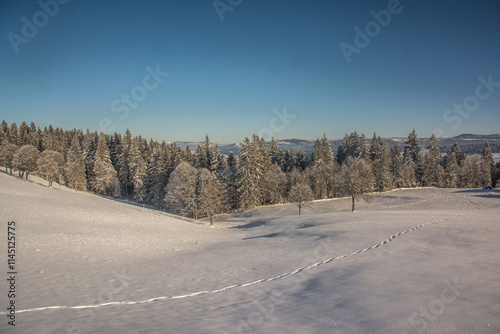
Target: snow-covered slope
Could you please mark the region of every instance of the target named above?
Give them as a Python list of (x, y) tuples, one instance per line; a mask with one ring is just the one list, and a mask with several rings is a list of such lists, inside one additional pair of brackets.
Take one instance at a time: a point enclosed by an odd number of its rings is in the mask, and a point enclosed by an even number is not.
[[(215, 223), (216, 228), (191, 223), (159, 212), (108, 200), (89, 194), (48, 188), (0, 173), (0, 210), (5, 230), (1, 243), (5, 253), (7, 221), (16, 220), (18, 245), (17, 309), (16, 328), (9, 327), (4, 313), (0, 328), (1, 333), (367, 333), (498, 333), (500, 329), (500, 263), (498, 256), (500, 193), (492, 195), (481, 190), (427, 189), (401, 190), (375, 195), (371, 203), (358, 202), (356, 213), (351, 213), (348, 198), (314, 202), (298, 216), (294, 205), (279, 205), (231, 215)], [(6, 305), (7, 280), (1, 279), (1, 304)]]

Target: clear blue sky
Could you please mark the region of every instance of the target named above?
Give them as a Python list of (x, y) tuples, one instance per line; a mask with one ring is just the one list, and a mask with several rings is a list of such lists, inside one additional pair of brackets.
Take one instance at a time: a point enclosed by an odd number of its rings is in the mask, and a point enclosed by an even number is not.
[[(133, 134), (161, 140), (203, 140), (206, 132), (215, 141), (221, 143), (237, 142), (254, 133), (281, 138), (300, 138), (315, 139), (324, 133), (332, 140), (354, 130), (370, 135), (375, 131), (382, 136), (406, 136), (415, 127), (420, 137), (429, 136), (438, 127), (446, 137), (467, 133), (500, 133), (500, 3), (496, 0), (472, 1), (444, 1), (402, 0), (398, 6), (393, 1), (319, 0), (306, 1), (282, 0), (220, 0), (230, 9), (219, 15), (211, 0), (120, 1), (72, 0), (55, 10), (53, 4), (47, 7), (52, 16), (45, 13), (37, 1), (0, 1), (0, 118), (10, 122), (32, 121), (41, 126), (51, 124), (55, 127), (114, 130), (122, 133), (129, 127)], [(368, 23), (370, 44), (358, 37), (358, 53), (352, 53), (348, 62), (340, 46), (343, 42), (355, 47), (356, 26), (364, 33)], [(376, 23), (371, 11), (379, 12), (392, 9), (390, 22)], [(272, 110), (285, 110), (296, 117), (283, 123)], [(446, 110), (466, 101), (471, 111)], [(493, 86), (479, 88), (479, 76), (494, 82)], [(158, 66), (161, 74), (158, 82), (149, 74)], [(37, 33), (28, 28), (35, 23), (39, 25)], [(41, 0), (50, 4), (56, 0)]]

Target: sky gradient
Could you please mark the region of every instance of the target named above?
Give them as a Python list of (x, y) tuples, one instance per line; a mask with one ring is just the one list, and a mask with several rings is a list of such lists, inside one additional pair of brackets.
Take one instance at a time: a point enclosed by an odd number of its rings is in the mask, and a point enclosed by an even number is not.
[[(162, 1), (116, 1), (43, 0), (38, 1), (0, 1), (0, 55), (0, 118), (10, 122), (34, 121), (39, 127), (51, 124), (55, 127), (124, 132), (128, 128), (136, 135), (167, 141), (199, 141), (208, 133), (212, 141), (223, 143), (238, 142), (255, 133), (266, 137), (315, 139), (325, 133), (329, 139), (342, 138), (346, 132), (357, 131), (371, 137), (373, 131), (384, 137), (405, 136), (415, 127), (420, 137), (427, 137), (437, 131), (440, 136), (449, 137), (464, 133), (490, 134), (500, 132), (500, 5), (496, 0), (474, 1), (356, 1), (348, 0), (280, 1), (222, 0), (217, 2), (196, 0)], [(346, 57), (340, 45), (356, 51)]]

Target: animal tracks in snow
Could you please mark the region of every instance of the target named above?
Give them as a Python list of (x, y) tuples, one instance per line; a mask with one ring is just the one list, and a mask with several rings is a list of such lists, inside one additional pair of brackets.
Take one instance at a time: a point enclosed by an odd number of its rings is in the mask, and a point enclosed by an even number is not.
[[(189, 298), (206, 294), (213, 294), (220, 293), (237, 288), (244, 288), (280, 279), (289, 276), (298, 274), (305, 270), (312, 269), (331, 262), (343, 259), (367, 252), (385, 245), (397, 238), (403, 235), (417, 230), (423, 227), (439, 223), (465, 214), (461, 213), (455, 215), (421, 224), (412, 227), (392, 235), (386, 239), (370, 247), (347, 254), (326, 259), (310, 265), (298, 268), (290, 272), (286, 272), (273, 277), (260, 279), (252, 282), (232, 285), (209, 291), (200, 291), (182, 295), (168, 296), (161, 296), (143, 300), (131, 301), (121, 301), (111, 302), (89, 305), (67, 306), (51, 306), (19, 310), (15, 313), (24, 313), (51, 310), (85, 309), (92, 309), (115, 305), (133, 305), (150, 303), (162, 300), (171, 300)], [(7, 313), (5, 312), (0, 312), (1, 316)]]

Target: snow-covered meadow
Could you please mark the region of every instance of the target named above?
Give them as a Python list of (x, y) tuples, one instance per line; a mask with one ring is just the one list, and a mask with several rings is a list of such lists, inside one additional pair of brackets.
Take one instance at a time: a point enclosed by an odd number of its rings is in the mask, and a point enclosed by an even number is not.
[[(413, 189), (374, 194), (371, 204), (359, 200), (356, 213), (350, 213), (350, 199), (318, 201), (303, 209), (303, 216), (298, 216), (296, 207), (291, 204), (258, 208), (251, 211), (228, 215), (211, 229), (206, 222), (194, 222), (164, 213), (107, 199), (87, 193), (76, 193), (63, 187), (51, 189), (39, 184), (0, 173), (0, 211), (5, 229), (1, 244), (5, 255), (0, 289), (2, 308), (0, 332), (5, 333), (441, 333), (500, 333), (500, 258), (498, 249), (500, 237), (500, 192), (456, 189)], [(9, 220), (16, 220), (17, 262), (16, 327), (7, 325), (6, 225)]]

